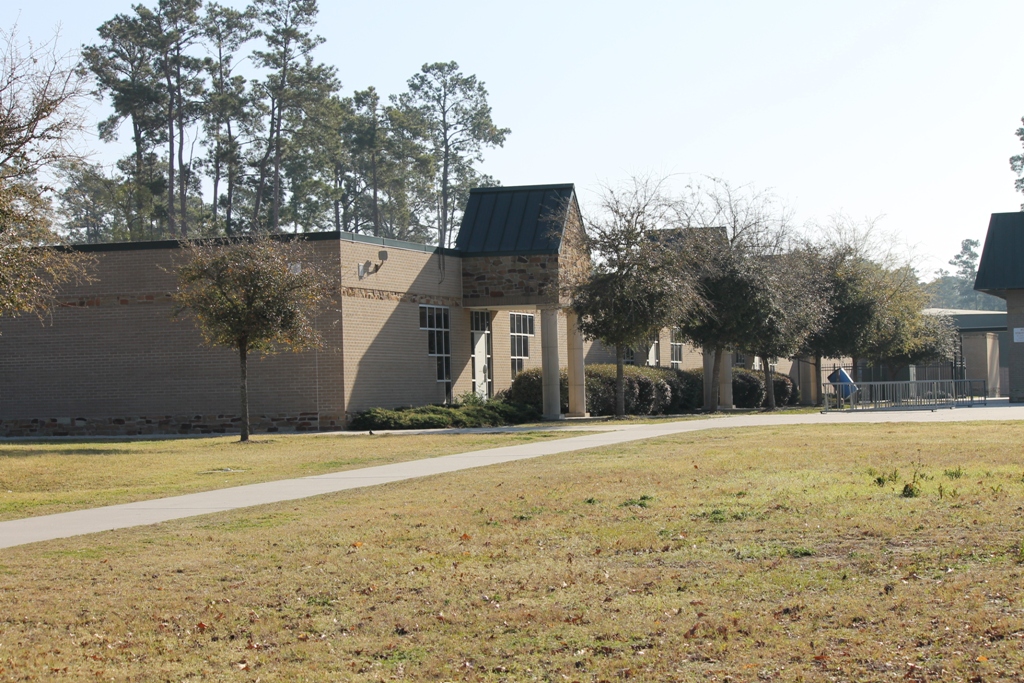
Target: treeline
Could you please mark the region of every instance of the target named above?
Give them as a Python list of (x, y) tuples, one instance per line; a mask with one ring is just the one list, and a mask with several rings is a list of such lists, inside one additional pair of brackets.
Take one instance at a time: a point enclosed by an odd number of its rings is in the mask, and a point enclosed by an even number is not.
[(245, 234), (257, 231), (315, 231), (332, 229), (428, 243), (449, 244), (470, 187), (497, 183), (477, 170), (484, 148), (502, 145), (509, 131), (494, 125), (483, 82), (462, 73), (455, 62), (426, 64), (407, 81), (407, 91), (384, 98), (372, 86), (343, 98), (336, 67), (315, 61), (314, 50), (325, 41), (313, 32), (318, 10), (316, 0), (256, 0), (243, 11), (200, 0), (159, 0), (154, 8), (139, 4), (101, 24), (97, 43), (82, 48), (83, 67), (94, 80), (96, 94), (108, 102), (114, 112), (98, 126), (100, 138), (108, 142), (130, 137), (131, 151), (111, 169), (75, 159), (60, 165), (59, 213), (66, 234), (71, 241), (96, 242)]
[(930, 298), (930, 306), (938, 308), (954, 309), (1006, 311), (1006, 303), (1003, 299), (974, 290), (979, 256), (977, 249), (980, 245), (979, 240), (965, 239), (961, 241), (961, 251), (947, 262), (956, 269), (952, 273), (942, 268), (935, 273), (935, 278), (926, 285)]

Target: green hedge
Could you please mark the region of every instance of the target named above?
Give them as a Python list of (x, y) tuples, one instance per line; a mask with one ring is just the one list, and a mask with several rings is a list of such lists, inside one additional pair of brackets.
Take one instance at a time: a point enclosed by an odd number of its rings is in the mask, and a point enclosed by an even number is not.
[[(736, 407), (749, 409), (767, 406), (767, 395), (763, 372), (747, 370), (742, 368), (733, 368), (733, 402)], [(773, 387), (775, 396), (776, 408), (799, 403), (799, 392), (787, 375), (775, 372), (773, 376)]]
[(734, 368), (732, 380), (733, 396), (733, 405), (737, 408), (749, 409), (761, 407), (766, 398), (766, 389), (762, 373), (752, 371), (741, 368)]
[[(351, 430), (453, 428), (500, 426), (539, 420), (543, 409), (542, 376), (540, 368), (530, 368), (518, 374), (510, 387), (494, 399), (484, 402), (471, 395), (462, 396), (457, 404), (393, 409), (375, 408), (356, 414), (348, 424)], [(625, 411), (629, 415), (651, 415), (693, 413), (703, 408), (703, 373), (699, 370), (677, 370), (671, 368), (624, 366)], [(615, 415), (615, 365), (589, 365), (584, 371), (588, 413), (594, 416)], [(736, 368), (733, 372), (733, 403), (739, 408), (756, 408), (765, 405), (766, 392), (762, 373)], [(777, 407), (797, 403), (799, 395), (788, 376), (775, 373), (773, 381)], [(568, 378), (564, 368), (560, 373), (561, 411), (568, 412)]]
[(471, 401), (449, 405), (434, 405), (394, 409), (374, 408), (358, 413), (350, 420), (348, 428), (356, 431), (396, 429), (465, 428), (513, 425), (537, 420), (540, 416), (539, 412), (528, 406), (514, 404), (503, 400)]
[[(631, 415), (676, 414), (696, 411), (702, 407), (703, 379), (700, 371), (682, 371), (668, 368), (624, 366), (624, 396), (626, 413)], [(614, 365), (590, 365), (585, 368), (585, 385), (587, 400), (587, 411), (594, 416), (615, 415), (615, 387), (616, 369)], [(531, 368), (518, 374), (504, 397), (507, 401), (531, 406), (538, 412), (542, 411), (542, 381), (540, 368)], [(564, 369), (561, 373), (560, 391), (563, 413), (568, 409), (568, 382)]]

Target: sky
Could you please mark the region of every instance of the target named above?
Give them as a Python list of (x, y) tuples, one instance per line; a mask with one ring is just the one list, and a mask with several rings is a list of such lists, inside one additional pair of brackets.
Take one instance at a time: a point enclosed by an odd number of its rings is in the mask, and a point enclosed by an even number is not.
[[(910, 249), (925, 280), (957, 253), (964, 238), (983, 240), (991, 212), (1020, 211), (1024, 196), (1016, 192), (1008, 158), (1023, 148), (1015, 133), (1024, 115), (1024, 1), (989, 0), (971, 3), (936, 0), (864, 0), (854, 3), (677, 0), (669, 2), (533, 1), (502, 3), (454, 1), (321, 2), (318, 33), (326, 39), (316, 57), (336, 67), (346, 94), (373, 84), (381, 94), (398, 93), (423, 63), (453, 60), (486, 83), (496, 125), (512, 129), (504, 147), (488, 151), (481, 169), (508, 185), (574, 182), (584, 208), (595, 203), (603, 186), (619, 184), (635, 175), (667, 176), (677, 188), (705, 174), (772, 191), (792, 209), (799, 225), (819, 224), (840, 211), (854, 220), (875, 219), (897, 246)], [(0, 23), (36, 40), (50, 37), (60, 24), (60, 46), (70, 49), (97, 41), (95, 28), (116, 13), (130, 11), (130, 0), (92, 0), (88, 2), (5, 0)], [(119, 153), (94, 140), (98, 160), (113, 160)], [(105, 104), (95, 104), (96, 120), (104, 116)]]

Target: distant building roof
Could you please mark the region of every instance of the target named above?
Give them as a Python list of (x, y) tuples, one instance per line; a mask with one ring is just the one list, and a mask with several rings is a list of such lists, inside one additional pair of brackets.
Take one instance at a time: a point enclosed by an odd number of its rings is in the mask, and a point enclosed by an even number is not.
[(506, 254), (556, 254), (560, 252), (567, 208), (576, 202), (573, 184), (475, 188), (471, 192), (456, 242), (456, 249), (462, 256), (472, 256)]
[(957, 329), (962, 332), (977, 331), (999, 331), (1007, 329), (1007, 313), (1003, 311), (959, 309), (925, 308), (923, 314), (934, 315), (945, 315), (952, 319)]
[(1009, 289), (1024, 289), (1024, 212), (992, 214), (979, 266), (974, 289), (979, 291), (998, 296)]

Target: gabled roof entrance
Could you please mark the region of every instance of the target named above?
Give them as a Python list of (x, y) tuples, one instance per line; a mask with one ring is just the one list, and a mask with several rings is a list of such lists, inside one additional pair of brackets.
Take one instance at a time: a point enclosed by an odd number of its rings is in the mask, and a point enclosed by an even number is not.
[(554, 254), (560, 253), (567, 209), (578, 210), (573, 183), (552, 185), (476, 188), (471, 191), (455, 248), (464, 256)]

